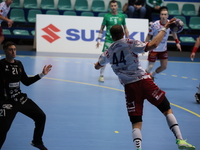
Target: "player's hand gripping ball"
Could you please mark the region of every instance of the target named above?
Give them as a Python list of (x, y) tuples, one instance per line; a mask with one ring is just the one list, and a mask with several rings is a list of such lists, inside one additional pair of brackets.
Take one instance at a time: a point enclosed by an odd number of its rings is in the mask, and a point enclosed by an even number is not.
[(176, 19), (174, 24), (173, 22), (170, 26), (170, 30), (175, 33), (179, 33), (183, 30), (184, 24), (180, 19)]

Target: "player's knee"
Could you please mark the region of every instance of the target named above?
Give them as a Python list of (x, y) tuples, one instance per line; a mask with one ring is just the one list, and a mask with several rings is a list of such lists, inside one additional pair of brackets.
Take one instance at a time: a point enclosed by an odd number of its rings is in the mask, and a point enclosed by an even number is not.
[(161, 69), (162, 71), (167, 69), (167, 66), (161, 66)]
[(42, 110), (41, 112), (37, 114), (35, 118), (34, 117), (35, 122), (44, 122), (42, 123), (46, 122), (46, 115)]
[(163, 100), (157, 107), (162, 113), (166, 113), (167, 111), (171, 110), (170, 104), (166, 97), (166, 95)]
[(131, 123), (134, 124), (138, 122), (142, 122), (142, 116), (129, 116)]

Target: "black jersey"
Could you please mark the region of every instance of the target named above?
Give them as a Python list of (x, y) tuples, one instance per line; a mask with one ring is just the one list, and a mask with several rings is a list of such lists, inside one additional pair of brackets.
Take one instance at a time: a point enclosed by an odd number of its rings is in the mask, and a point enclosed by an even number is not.
[(20, 82), (27, 86), (39, 80), (40, 79), (39, 75), (36, 75), (32, 77), (28, 77), (20, 60), (14, 60), (14, 63), (10, 63), (5, 60), (5, 58), (0, 60), (0, 99), (12, 99), (16, 101), (19, 100), (19, 99), (21, 95)]

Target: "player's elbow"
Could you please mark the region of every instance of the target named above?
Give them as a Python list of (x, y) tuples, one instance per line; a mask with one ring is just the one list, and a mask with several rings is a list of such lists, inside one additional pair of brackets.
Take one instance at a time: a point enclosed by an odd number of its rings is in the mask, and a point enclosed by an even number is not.
[(154, 42), (150, 42), (150, 44), (149, 42), (146, 48), (147, 52), (149, 50), (152, 50), (156, 48), (159, 44)]

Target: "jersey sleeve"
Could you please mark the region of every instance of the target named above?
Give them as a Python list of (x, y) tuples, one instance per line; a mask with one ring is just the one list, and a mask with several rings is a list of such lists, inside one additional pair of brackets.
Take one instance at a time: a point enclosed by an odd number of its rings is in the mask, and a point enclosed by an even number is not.
[(107, 14), (106, 14), (103, 19), (102, 25), (106, 26), (107, 22), (106, 23), (107, 18)]
[(123, 14), (122, 13), (123, 17), (122, 25), (126, 25), (125, 15)]
[(1, 64), (1, 60), (0, 63), (0, 99), (1, 101), (4, 97), (4, 84), (3, 80), (4, 80), (3, 72), (3, 68)]
[(151, 25), (149, 28), (148, 36), (149, 35), (153, 35), (154, 29), (154, 25)]
[(136, 40), (134, 41), (133, 42), (132, 47), (132, 51), (135, 53), (143, 53), (147, 51), (145, 51), (147, 43), (142, 42), (137, 40)]
[(109, 53), (107, 49), (106, 51), (101, 54), (98, 61), (101, 66), (103, 66), (107, 64), (108, 62), (109, 64), (109, 58), (108, 60), (109, 56)]
[(4, 14), (3, 13), (3, 3), (0, 3), (0, 15)]
[(21, 62), (20, 63), (22, 71), (21, 77), (21, 81), (24, 85), (28, 86), (34, 83), (40, 79), (39, 75), (36, 75), (31, 77), (27, 76), (27, 75)]

